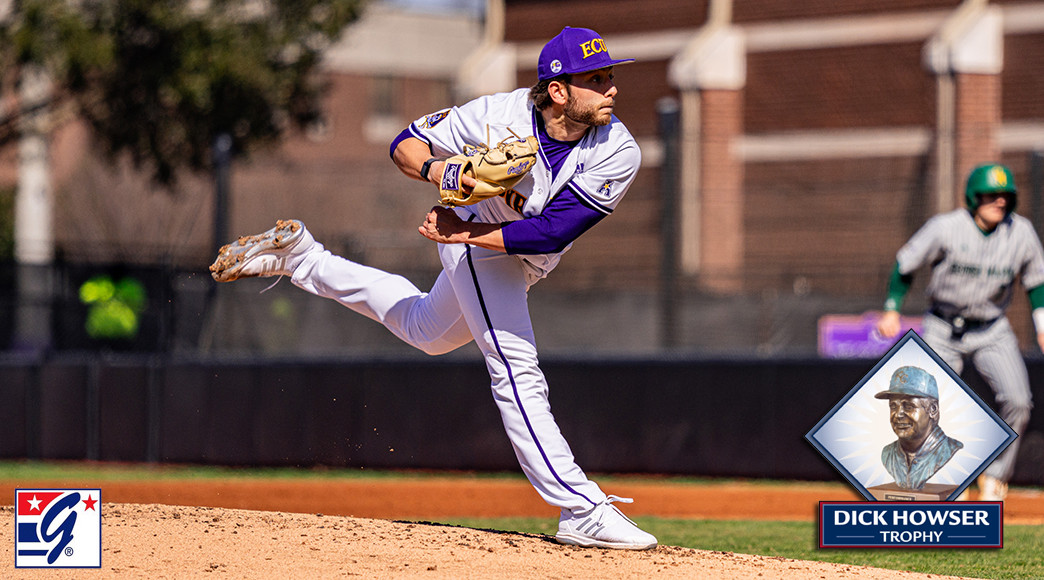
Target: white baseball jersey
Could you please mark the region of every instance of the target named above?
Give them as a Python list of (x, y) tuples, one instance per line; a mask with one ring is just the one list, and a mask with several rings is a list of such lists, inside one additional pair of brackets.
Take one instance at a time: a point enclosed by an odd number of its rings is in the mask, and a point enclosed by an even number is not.
[(926, 291), (933, 303), (969, 318), (990, 320), (1003, 315), (1011, 300), (1015, 278), (1021, 275), (1023, 285), (1028, 289), (1044, 284), (1044, 256), (1039, 239), (1029, 221), (1022, 216), (1012, 214), (987, 236), (978, 228), (971, 214), (965, 208), (932, 217), (897, 253), (900, 274), (911, 274), (923, 265), (931, 264), (931, 277)]
[(463, 151), (465, 145), (494, 144), (506, 138), (534, 136), (544, 139), (538, 164), (515, 188), (501, 196), (456, 209), (459, 216), (502, 225), (507, 253), (464, 244), (437, 244), (443, 269), (430, 290), (424, 292), (405, 278), (334, 255), (313, 240), (292, 275), (294, 285), (337, 302), (380, 323), (405, 342), (429, 354), (442, 354), (474, 341), (481, 352), (491, 378), (492, 393), (521, 468), (540, 495), (564, 514), (585, 512), (608, 501), (606, 494), (581, 471), (551, 412), (546, 377), (542, 374), (527, 302), (529, 286), (551, 271), (574, 239), (615, 208), (634, 179), (640, 163), (639, 147), (624, 126), (614, 117), (608, 126), (591, 127), (576, 144), (552, 142), (540, 129), (543, 118), (528, 100), (528, 89), (492, 95), (418, 119), (392, 143), (392, 152), (409, 135), (428, 143), (434, 155), (446, 158)]
[[(614, 116), (610, 125), (591, 128), (565, 160), (562, 169), (554, 180), (547, 159), (541, 154), (540, 163), (508, 193), (460, 209), (476, 216), (477, 221), (485, 223), (504, 223), (541, 214), (549, 202), (567, 187), (583, 200), (586, 206), (608, 215), (614, 210), (635, 178), (641, 159), (641, 154), (636, 142), (623, 124)], [(521, 88), (511, 92), (480, 97), (463, 105), (424, 116), (410, 125), (409, 134), (429, 144), (435, 156), (447, 157), (463, 152), (464, 146), (485, 143), (491, 146), (506, 138), (533, 136), (538, 134), (538, 112), (528, 98), (529, 89)], [(570, 245), (560, 252), (520, 256), (532, 276), (542, 278), (554, 268)]]

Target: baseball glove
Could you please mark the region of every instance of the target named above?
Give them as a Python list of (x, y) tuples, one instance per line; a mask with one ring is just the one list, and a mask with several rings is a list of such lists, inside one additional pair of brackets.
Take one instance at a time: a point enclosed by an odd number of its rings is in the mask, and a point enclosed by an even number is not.
[[(447, 159), (440, 184), (440, 203), (447, 206), (458, 206), (474, 204), (488, 198), (497, 196), (511, 189), (535, 166), (539, 147), (538, 140), (532, 136), (521, 138), (512, 132), (514, 138), (506, 138), (492, 148), (485, 144), (477, 146), (465, 146), (463, 153)], [(466, 174), (475, 179), (477, 183), (471, 192), (464, 191), (460, 178)]]

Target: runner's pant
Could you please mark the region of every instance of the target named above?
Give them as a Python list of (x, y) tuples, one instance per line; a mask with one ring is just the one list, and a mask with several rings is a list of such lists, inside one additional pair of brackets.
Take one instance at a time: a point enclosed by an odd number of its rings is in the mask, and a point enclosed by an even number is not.
[(997, 413), (1019, 436), (993, 462), (983, 473), (1005, 482), (1009, 481), (1013, 473), (1020, 442), (1025, 432), (1033, 405), (1027, 369), (1018, 345), (1017, 338), (1006, 317), (1002, 317), (987, 328), (967, 332), (959, 339), (953, 337), (951, 326), (946, 322), (931, 314), (924, 317), (924, 341), (959, 375), (962, 371), (965, 360), (969, 360), (991, 388), (998, 406)]

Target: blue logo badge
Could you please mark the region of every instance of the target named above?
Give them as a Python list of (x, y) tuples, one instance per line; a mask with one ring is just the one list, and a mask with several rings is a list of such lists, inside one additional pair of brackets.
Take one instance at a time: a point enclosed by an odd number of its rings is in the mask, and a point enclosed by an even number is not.
[(434, 127), (448, 116), (449, 111), (448, 109), (435, 113), (426, 116), (424, 121), (420, 128), (429, 129)]
[(101, 568), (101, 489), (16, 489), (15, 568)]
[(455, 191), (459, 189), (459, 176), (462, 168), (462, 164), (456, 163), (447, 163), (445, 166), (441, 182), (441, 189)]

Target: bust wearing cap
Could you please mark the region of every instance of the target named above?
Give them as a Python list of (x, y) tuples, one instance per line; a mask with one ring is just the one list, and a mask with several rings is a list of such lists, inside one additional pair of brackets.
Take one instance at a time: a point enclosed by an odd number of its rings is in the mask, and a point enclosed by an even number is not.
[(946, 435), (938, 424), (940, 415), (938, 387), (935, 378), (925, 370), (915, 366), (905, 366), (896, 370), (891, 377), (888, 389), (875, 394), (876, 399), (888, 399), (890, 424), (898, 439), (883, 448), (881, 458), (886, 469), (894, 478), (900, 488), (919, 491), (931, 477), (963, 446), (961, 442)]

